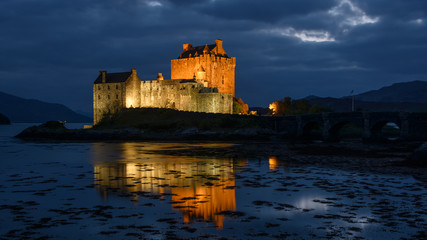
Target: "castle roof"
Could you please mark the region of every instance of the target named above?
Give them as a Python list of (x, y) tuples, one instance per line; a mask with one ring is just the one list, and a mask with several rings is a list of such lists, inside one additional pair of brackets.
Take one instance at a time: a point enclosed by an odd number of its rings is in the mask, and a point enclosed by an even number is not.
[[(117, 83), (124, 82), (131, 76), (132, 72), (122, 72), (118, 73), (106, 73), (106, 76), (105, 83)], [(102, 83), (102, 74), (99, 74), (99, 75), (93, 84)]]
[(207, 53), (208, 53), (228, 58), (227, 54), (216, 54), (214, 50), (217, 46), (217, 44), (212, 44), (210, 45), (197, 46), (193, 47), (194, 46), (189, 45), (187, 49), (183, 50), (183, 51), (178, 58), (178, 59), (187, 58), (203, 55), (204, 54), (204, 50), (208, 50)]

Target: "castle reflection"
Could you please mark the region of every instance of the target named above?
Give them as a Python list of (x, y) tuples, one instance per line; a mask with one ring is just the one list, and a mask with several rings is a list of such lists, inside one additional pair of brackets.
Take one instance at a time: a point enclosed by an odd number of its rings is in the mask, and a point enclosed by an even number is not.
[(191, 222), (195, 218), (210, 221), (215, 221), (217, 227), (222, 228), (224, 216), (217, 214), (223, 211), (236, 209), (234, 172), (232, 159), (203, 158), (163, 155), (151, 151), (180, 149), (185, 151), (185, 145), (167, 144), (156, 145), (151, 143), (145, 147), (142, 143), (125, 143), (109, 144), (95, 143), (93, 152), (95, 185), (99, 192), (106, 198), (111, 194), (125, 194), (137, 201), (140, 193), (158, 194), (162, 196), (171, 195), (171, 204), (173, 208), (181, 212), (185, 223)]

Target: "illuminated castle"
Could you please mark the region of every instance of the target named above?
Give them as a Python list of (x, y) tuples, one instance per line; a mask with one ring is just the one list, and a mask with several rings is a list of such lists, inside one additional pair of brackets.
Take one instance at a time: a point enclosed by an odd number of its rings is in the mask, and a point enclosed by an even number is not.
[(105, 71), (100, 71), (98, 77), (95, 81), (93, 86), (94, 112), (94, 124), (96, 124), (106, 115), (112, 114), (124, 108), (154, 107), (159, 108), (170, 108), (185, 111), (220, 113), (232, 113), (232, 109), (235, 85), (235, 67), (236, 61), (235, 57), (228, 57), (222, 46), (222, 40), (217, 39), (214, 44), (194, 47), (190, 44), (183, 44), (183, 51), (177, 59), (171, 60), (171, 79), (164, 79), (161, 73), (159, 73), (156, 80), (142, 80), (137, 74), (136, 69), (131, 69), (131, 72), (113, 73), (108, 73)]

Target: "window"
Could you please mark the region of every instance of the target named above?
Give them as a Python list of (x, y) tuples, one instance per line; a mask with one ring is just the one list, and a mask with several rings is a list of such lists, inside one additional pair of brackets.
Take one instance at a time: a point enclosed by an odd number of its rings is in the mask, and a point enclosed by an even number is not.
[(224, 84), (224, 76), (222, 76), (222, 84)]
[(98, 90), (102, 89), (100, 88), (102, 87), (98, 86)]
[(108, 99), (110, 99), (110, 95), (108, 95)]
[(119, 97), (116, 93), (116, 99), (120, 98)]
[(100, 95), (98, 95), (98, 99), (101, 99)]
[(108, 86), (108, 90), (110, 90), (110, 86)]
[(116, 85), (116, 89), (119, 89), (119, 87), (120, 86)]

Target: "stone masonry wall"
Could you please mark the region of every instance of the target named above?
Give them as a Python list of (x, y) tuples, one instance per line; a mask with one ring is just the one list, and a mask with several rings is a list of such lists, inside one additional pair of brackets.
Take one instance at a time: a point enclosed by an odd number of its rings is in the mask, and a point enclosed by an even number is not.
[(232, 113), (232, 94), (219, 93), (213, 88), (206, 88), (202, 83), (194, 82), (187, 82), (181, 83), (181, 80), (155, 80), (153, 81), (141, 81), (141, 103), (140, 107), (147, 107), (170, 108), (185, 111), (214, 112), (219, 113)]
[(97, 124), (102, 118), (106, 114), (111, 114), (116, 112), (125, 107), (125, 93), (126, 88), (124, 83), (104, 83), (100, 84), (93, 84), (93, 96), (94, 102), (93, 100), (94, 116), (94, 124)]
[(141, 82), (140, 78), (137, 76), (136, 71), (135, 69), (132, 69), (132, 73), (130, 77), (126, 80), (125, 85), (125, 105), (124, 105), (126, 108), (139, 107), (141, 106), (141, 85), (140, 87)]
[(217, 113), (229, 113), (231, 114), (233, 110), (233, 98), (231, 94), (225, 93), (216, 93), (210, 92), (212, 93), (199, 93), (197, 96), (198, 108), (198, 112)]
[(202, 79), (208, 81), (208, 87), (214, 88), (218, 89), (220, 93), (231, 93), (234, 97), (235, 81), (235, 72), (236, 58), (234, 57), (229, 58), (216, 56), (212, 54), (204, 54), (199, 56), (195, 57), (176, 59), (171, 60), (171, 79), (192, 79), (195, 75), (198, 79), (204, 76), (207, 79)]
[(196, 82), (189, 80), (181, 83), (181, 80), (164, 80), (142, 81), (135, 75), (130, 76), (126, 82), (120, 83), (102, 83), (93, 85), (94, 99), (94, 124), (96, 124), (107, 114), (113, 114), (124, 108), (154, 107), (157, 108), (170, 108), (185, 111), (217, 113), (226, 113), (231, 114), (232, 110), (233, 98), (231, 94), (227, 93), (218, 93), (218, 89), (204, 87), (203, 83)]

